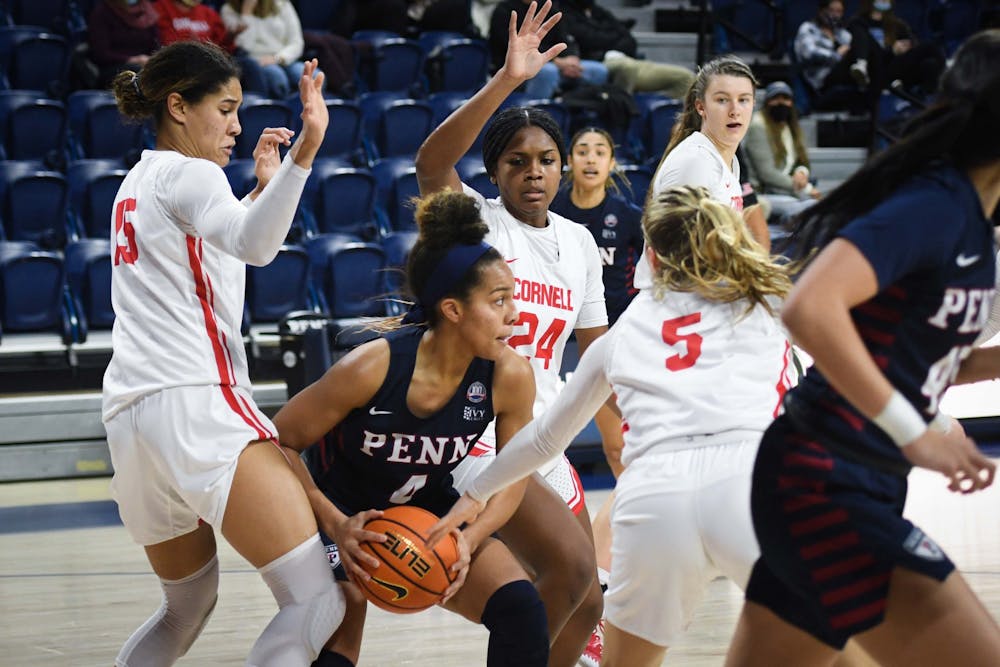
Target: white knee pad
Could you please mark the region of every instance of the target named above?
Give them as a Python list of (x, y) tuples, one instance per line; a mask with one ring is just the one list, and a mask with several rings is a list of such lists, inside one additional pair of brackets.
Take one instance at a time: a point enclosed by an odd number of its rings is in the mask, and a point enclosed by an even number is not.
[(219, 578), (218, 558), (214, 558), (196, 572), (180, 580), (160, 580), (163, 591), (163, 601), (157, 612), (129, 637), (116, 659), (116, 667), (143, 666), (157, 667), (171, 665), (187, 652), (206, 624), (216, 604)]
[(280, 609), (254, 644), (247, 661), (248, 667), (308, 667), (342, 621), (346, 608), (346, 602), (329, 566), (323, 545), (316, 535), (289, 552), (261, 568), (261, 575), (272, 591)]

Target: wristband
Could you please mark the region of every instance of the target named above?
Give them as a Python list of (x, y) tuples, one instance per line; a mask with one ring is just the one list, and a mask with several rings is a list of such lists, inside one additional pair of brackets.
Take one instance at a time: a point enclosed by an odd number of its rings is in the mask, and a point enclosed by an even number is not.
[(904, 447), (923, 435), (928, 429), (928, 425), (917, 410), (898, 390), (894, 390), (888, 402), (881, 412), (871, 420), (888, 435), (898, 447)]

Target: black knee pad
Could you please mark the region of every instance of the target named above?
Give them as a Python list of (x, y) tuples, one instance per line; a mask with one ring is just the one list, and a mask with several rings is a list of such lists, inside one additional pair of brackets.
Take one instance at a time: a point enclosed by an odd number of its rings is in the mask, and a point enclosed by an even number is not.
[(482, 622), (490, 633), (487, 657), (487, 667), (546, 667), (548, 660), (549, 642), (546, 611), (535, 587), (526, 580), (518, 580), (500, 587), (488, 600), (483, 611)]

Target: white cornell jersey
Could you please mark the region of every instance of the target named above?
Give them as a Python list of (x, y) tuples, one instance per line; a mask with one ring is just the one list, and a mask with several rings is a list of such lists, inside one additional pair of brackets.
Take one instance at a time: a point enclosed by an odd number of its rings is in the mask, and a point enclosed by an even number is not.
[[(249, 216), (247, 206), (234, 197), (222, 169), (209, 161), (185, 157), (173, 151), (147, 151), (124, 179), (114, 202), (111, 237), (112, 255), (112, 302), (116, 315), (112, 336), (113, 356), (104, 377), (104, 420), (144, 395), (169, 387), (192, 385), (219, 385), (251, 388), (241, 329), (244, 303), (245, 262), (266, 263), (280, 245), (295, 205), (308, 172), (286, 161), (268, 186), (273, 192), (258, 197), (254, 214)], [(252, 246), (268, 235), (255, 226), (264, 216), (274, 233), (261, 252)]]
[[(708, 190), (712, 199), (730, 206), (739, 213), (743, 208), (743, 196), (738, 159), (734, 157), (731, 164), (727, 165), (710, 139), (700, 132), (696, 131), (679, 143), (661, 164), (653, 178), (651, 187), (654, 196), (671, 187), (684, 185), (704, 187)], [(653, 282), (647, 261), (637, 263), (633, 284), (638, 289), (649, 288)]]
[(710, 436), (742, 431), (763, 432), (779, 412), (782, 397), (796, 378), (790, 345), (775, 316), (758, 306), (744, 316), (745, 300), (730, 304), (708, 301), (692, 293), (669, 292), (658, 302), (649, 289), (638, 294), (609, 333), (609, 349), (603, 365), (626, 423), (622, 461), (625, 466), (642, 455), (690, 448), (697, 443), (711, 444)]
[(602, 268), (596, 243), (587, 229), (552, 212), (547, 213), (551, 229), (536, 231), (554, 234), (556, 261), (546, 261), (540, 240), (529, 237), (536, 230), (515, 219), (505, 208), (499, 198), (487, 200), (466, 185), (463, 190), (478, 200), (483, 219), (490, 229), (485, 241), (496, 248), (509, 264), (515, 279), (514, 300), (520, 315), (508, 343), (529, 360), (533, 368), (536, 387), (534, 415), (538, 417), (555, 398), (560, 388), (559, 371), (566, 343), (573, 329), (608, 325), (604, 298)]

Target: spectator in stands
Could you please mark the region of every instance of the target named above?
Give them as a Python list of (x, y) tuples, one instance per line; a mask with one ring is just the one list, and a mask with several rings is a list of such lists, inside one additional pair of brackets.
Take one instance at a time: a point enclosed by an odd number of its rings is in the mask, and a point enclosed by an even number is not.
[(632, 22), (620, 20), (593, 0), (566, 0), (562, 3), (563, 19), (566, 31), (578, 46), (583, 59), (603, 62), (608, 71), (610, 83), (619, 86), (629, 93), (640, 92), (655, 92), (674, 98), (683, 98), (694, 79), (694, 73), (685, 67), (639, 59), (637, 57), (637, 42), (631, 32)]
[(273, 98), (284, 98), (298, 82), (305, 65), (301, 60), (304, 44), (302, 29), (296, 10), (288, 0), (227, 0), (220, 12), (225, 28), (234, 36), (236, 46), (242, 49), (260, 65), (267, 82), (267, 96)]
[(198, 0), (156, 0), (156, 9), (159, 15), (158, 24), (161, 44), (168, 45), (178, 41), (191, 40), (211, 42), (222, 48), (234, 57), (241, 70), (241, 83), (243, 90), (267, 96), (267, 81), (259, 63), (245, 52), (237, 48), (233, 39), (216, 10)]
[(820, 194), (810, 182), (809, 157), (793, 100), (792, 88), (782, 80), (769, 84), (765, 90), (763, 108), (755, 113), (742, 145), (752, 173), (752, 180), (759, 197), (769, 209), (769, 221), (780, 222), (808, 207)]
[[(602, 85), (608, 80), (608, 69), (600, 61), (581, 59), (579, 47), (573, 41), (561, 20), (545, 36), (540, 47), (542, 52), (561, 42), (567, 44), (567, 48), (558, 56), (544, 65), (537, 75), (524, 84), (524, 92), (533, 98), (550, 99), (558, 89), (570, 88), (582, 81), (595, 85)], [(507, 49), (508, 29), (512, 13), (517, 14), (517, 25), (519, 29), (531, 0), (503, 0), (497, 4), (492, 15), (489, 40), (494, 70), (498, 70), (504, 65)], [(553, 2), (551, 14), (557, 13), (560, 9), (557, 2)]]
[(157, 29), (157, 12), (149, 0), (99, 0), (93, 7), (88, 19), (89, 58), (96, 67), (96, 75), (80, 83), (88, 87), (107, 88), (116, 74), (123, 70), (139, 71), (160, 44)]
[(802, 74), (815, 93), (831, 98), (838, 92), (836, 88), (856, 89), (855, 76), (850, 72), (853, 59), (851, 52), (852, 34), (843, 26), (844, 6), (842, 0), (819, 0), (817, 15), (812, 20), (806, 21), (799, 27), (794, 43), (794, 52), (802, 70)]
[(936, 91), (938, 81), (945, 67), (945, 59), (942, 51), (937, 45), (927, 42), (918, 42), (909, 25), (893, 13), (894, 0), (861, 0), (858, 12), (847, 25), (851, 35), (852, 52), (856, 58), (851, 70), (857, 80), (869, 88), (873, 99), (893, 81), (900, 80), (909, 91), (920, 96), (929, 96)]
[(405, 37), (432, 30), (457, 32), (479, 38), (479, 30), (474, 27), (470, 12), (469, 0), (345, 0), (341, 5), (334, 20), (336, 24), (330, 28), (335, 33), (348, 37), (358, 30), (386, 30)]

